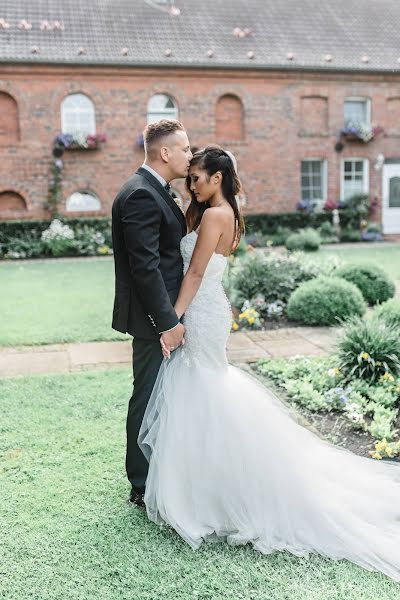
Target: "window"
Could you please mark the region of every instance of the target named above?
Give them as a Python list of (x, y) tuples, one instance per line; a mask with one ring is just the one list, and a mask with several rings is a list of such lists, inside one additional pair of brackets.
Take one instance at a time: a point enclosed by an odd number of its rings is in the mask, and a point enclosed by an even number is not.
[(344, 125), (346, 126), (350, 124), (350, 123), (354, 125), (363, 124), (370, 125), (371, 117), (370, 103), (369, 99), (363, 98), (347, 98), (344, 103)]
[(178, 108), (174, 100), (170, 96), (163, 94), (156, 94), (150, 98), (148, 103), (147, 116), (147, 123), (150, 124), (162, 119), (179, 119), (179, 113)]
[(13, 191), (4, 191), (0, 193), (0, 213), (17, 212), (26, 211), (27, 207), (25, 199), (18, 193)]
[(320, 159), (306, 159), (301, 162), (301, 196), (302, 200), (326, 200), (327, 192), (327, 164), (326, 160)]
[(95, 115), (95, 111), (93, 103), (86, 95), (79, 93), (71, 94), (64, 98), (61, 105), (61, 120), (62, 132), (71, 134), (82, 133), (87, 135), (96, 133)]
[(66, 205), (66, 210), (69, 212), (76, 212), (78, 211), (83, 212), (96, 211), (101, 210), (101, 204), (98, 198), (94, 193), (87, 191), (77, 191), (72, 194), (67, 200)]
[(216, 139), (223, 141), (239, 141), (244, 138), (243, 117), (243, 107), (241, 99), (234, 95), (227, 94), (219, 98), (216, 107)]
[(18, 106), (16, 101), (13, 97), (6, 93), (0, 91), (0, 145), (5, 145), (14, 144), (18, 142), (20, 138), (20, 134), (18, 110)]
[(368, 193), (369, 189), (369, 179), (368, 181), (369, 173), (369, 164), (367, 159), (360, 159), (355, 158), (351, 159), (347, 159), (343, 160), (342, 165), (341, 192), (341, 199), (345, 200), (356, 194)]

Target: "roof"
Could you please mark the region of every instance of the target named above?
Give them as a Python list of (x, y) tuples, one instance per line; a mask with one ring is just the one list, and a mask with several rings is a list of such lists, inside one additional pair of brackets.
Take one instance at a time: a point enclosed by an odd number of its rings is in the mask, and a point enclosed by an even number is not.
[(177, 67), (272, 68), (400, 72), (400, 49), (398, 27), (400, 20), (400, 0), (229, 0), (175, 0), (175, 17), (170, 11), (172, 0), (2, 0), (0, 6), (0, 63), (35, 63)]

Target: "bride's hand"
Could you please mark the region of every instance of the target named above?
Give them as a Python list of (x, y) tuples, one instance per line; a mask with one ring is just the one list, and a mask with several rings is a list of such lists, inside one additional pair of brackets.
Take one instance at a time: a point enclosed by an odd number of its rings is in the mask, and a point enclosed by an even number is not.
[(162, 337), (160, 337), (160, 343), (162, 350), (162, 352), (164, 359), (169, 359), (170, 357), (170, 351), (165, 344), (165, 343)]

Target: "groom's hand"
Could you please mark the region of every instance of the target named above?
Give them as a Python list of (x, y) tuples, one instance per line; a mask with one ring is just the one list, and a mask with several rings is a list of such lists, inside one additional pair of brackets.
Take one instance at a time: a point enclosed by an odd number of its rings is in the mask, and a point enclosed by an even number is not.
[(160, 338), (160, 342), (163, 350), (164, 357), (169, 357), (171, 351), (173, 351), (177, 348), (182, 344), (184, 344), (184, 337), (185, 327), (179, 322), (178, 325), (169, 331), (163, 333)]

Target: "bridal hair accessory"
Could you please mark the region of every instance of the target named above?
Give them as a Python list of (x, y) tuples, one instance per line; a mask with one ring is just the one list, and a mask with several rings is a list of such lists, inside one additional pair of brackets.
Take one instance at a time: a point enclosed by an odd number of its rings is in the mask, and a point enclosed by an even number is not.
[(231, 160), (232, 161), (235, 173), (238, 174), (237, 166), (237, 162), (235, 157), (233, 153), (228, 150), (224, 150), (224, 151), (228, 156)]

